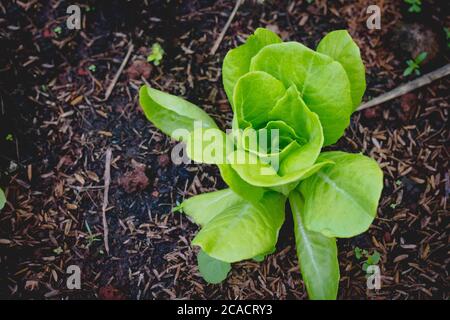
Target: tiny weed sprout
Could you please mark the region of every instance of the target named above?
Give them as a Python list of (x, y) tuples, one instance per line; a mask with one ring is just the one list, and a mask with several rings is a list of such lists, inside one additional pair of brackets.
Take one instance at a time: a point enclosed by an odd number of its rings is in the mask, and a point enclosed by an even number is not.
[(427, 52), (422, 52), (413, 60), (411, 60), (411, 59), (406, 62), (408, 66), (405, 70), (403, 74), (403, 76), (408, 76), (412, 74), (413, 72), (417, 75), (420, 75), (420, 64), (425, 60), (427, 56)]
[(444, 31), (446, 35), (447, 45), (448, 48), (450, 48), (450, 28), (444, 28)]
[(365, 260), (362, 265), (362, 267), (363, 271), (367, 272), (368, 267), (372, 265), (376, 265), (380, 262), (381, 257), (380, 253), (375, 250), (372, 254), (369, 254), (367, 250), (356, 247), (354, 250), (355, 256), (357, 260), (359, 260), (363, 258), (365, 258)]
[(213, 119), (200, 108), (182, 98), (165, 93), (145, 85), (140, 88), (139, 100), (146, 116), (155, 126), (175, 140), (182, 141), (189, 158), (197, 162), (217, 164), (223, 179), (229, 188), (191, 197), (175, 207), (202, 227), (191, 243), (200, 248), (198, 260), (200, 274), (210, 283), (218, 283), (226, 278), (233, 263), (244, 260), (262, 261), (276, 249), (279, 231), (285, 220), (285, 204), (289, 204), (287, 213), (293, 216), (296, 251), (303, 280), (310, 299), (336, 299), (340, 276), (336, 238), (349, 238), (365, 232), (374, 220), (383, 185), (383, 174), (377, 162), (367, 156), (337, 151), (322, 151), (323, 147), (334, 144), (343, 134), (349, 124), (351, 115), (360, 104), (366, 87), (365, 72), (359, 49), (346, 30), (338, 30), (327, 34), (313, 50), (297, 42), (284, 42), (272, 31), (259, 28), (240, 46), (228, 52), (223, 62), (223, 85), (234, 115), (230, 129), (225, 132), (219, 129)]
[(62, 28), (59, 26), (58, 26), (53, 29), (53, 30), (56, 35), (58, 35), (62, 33)]
[(0, 187), (0, 210), (2, 210), (6, 203), (6, 198), (4, 193), (2, 189)]
[(155, 66), (159, 66), (162, 59), (164, 54), (164, 50), (163, 49), (159, 43), (154, 43), (152, 46), (150, 55), (148, 55), (147, 60), (149, 62), (153, 62)]
[(404, 0), (404, 2), (410, 5), (408, 11), (414, 13), (420, 13), (422, 9), (421, 6), (422, 5), (421, 0)]

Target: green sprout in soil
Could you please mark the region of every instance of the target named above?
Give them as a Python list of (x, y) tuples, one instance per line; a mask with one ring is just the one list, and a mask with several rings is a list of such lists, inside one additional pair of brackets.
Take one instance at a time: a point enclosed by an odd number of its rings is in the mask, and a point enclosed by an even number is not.
[(381, 258), (380, 253), (375, 250), (372, 254), (369, 254), (367, 250), (359, 248), (360, 247), (355, 247), (354, 251), (356, 259), (360, 260), (365, 257), (364, 263), (363, 261), (362, 269), (367, 272), (367, 268), (371, 265), (376, 265), (379, 263), (380, 259)]
[(2, 189), (0, 187), (0, 210), (3, 209), (3, 208), (6, 203), (6, 198), (4, 193)]
[(88, 67), (88, 69), (89, 71), (94, 72), (96, 71), (96, 65), (92, 64)]
[(420, 13), (422, 9), (421, 6), (421, 0), (404, 0), (404, 2), (410, 5), (408, 11), (414, 13)]
[(65, 251), (60, 247), (53, 249), (53, 252), (57, 255), (59, 255)]
[(450, 28), (444, 28), (444, 30), (446, 34), (447, 43), (447, 47), (450, 48)]
[(13, 136), (10, 132), (5, 138), (6, 141), (11, 141), (9, 142), (13, 141)]
[(60, 35), (62, 32), (62, 28), (59, 26), (58, 26), (53, 29), (53, 30), (56, 35)]
[(412, 74), (413, 72), (417, 75), (420, 75), (420, 64), (425, 60), (427, 56), (427, 52), (423, 52), (418, 55), (417, 56), (414, 60), (410, 59), (406, 62), (408, 66), (405, 70), (403, 74), (403, 76), (408, 76)]
[(156, 66), (160, 65), (160, 63), (163, 58), (164, 53), (165, 53), (163, 49), (159, 43), (154, 43), (152, 46), (151, 53), (152, 54), (148, 55), (147, 60), (149, 62), (154, 62), (152, 63)]
[(87, 244), (87, 248), (89, 248), (94, 242), (101, 241), (101, 239), (97, 238), (97, 236), (92, 233), (89, 225), (87, 221), (85, 221), (85, 225), (89, 235), (88, 235), (86, 239), (87, 239), (88, 243)]

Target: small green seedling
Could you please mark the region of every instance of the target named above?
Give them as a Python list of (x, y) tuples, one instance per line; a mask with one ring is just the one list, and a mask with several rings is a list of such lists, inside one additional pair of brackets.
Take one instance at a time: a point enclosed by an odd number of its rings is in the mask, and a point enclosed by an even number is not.
[(53, 30), (56, 35), (60, 35), (62, 32), (62, 28), (59, 26), (58, 26), (53, 29)]
[(367, 268), (371, 265), (376, 265), (379, 263), (380, 259), (381, 258), (380, 253), (375, 250), (372, 254), (369, 254), (367, 250), (359, 248), (360, 247), (355, 247), (354, 251), (355, 255), (355, 257), (359, 260), (363, 258), (367, 259), (363, 262), (362, 269), (367, 272)]
[(420, 64), (425, 60), (427, 56), (427, 52), (422, 52), (413, 60), (411, 59), (406, 62), (408, 66), (405, 70), (403, 74), (403, 76), (408, 76), (412, 74), (413, 72), (417, 75), (420, 75)]
[(92, 64), (88, 67), (88, 70), (92, 72), (96, 72), (96, 65)]
[(6, 141), (11, 141), (9, 142), (13, 141), (13, 136), (10, 132), (5, 138)]
[(101, 241), (101, 239), (97, 238), (98, 237), (94, 234), (93, 234), (88, 223), (85, 220), (85, 225), (89, 235), (88, 234), (87, 238), (86, 238), (88, 242), (87, 247), (88, 249), (94, 242)]
[(65, 251), (60, 247), (53, 249), (53, 252), (57, 255), (59, 255)]
[(450, 28), (444, 28), (444, 30), (446, 34), (447, 43), (447, 47), (450, 48)]
[(152, 63), (156, 66), (160, 65), (160, 63), (163, 58), (164, 53), (165, 53), (163, 49), (159, 43), (155, 43), (152, 45), (151, 54), (147, 57), (147, 61), (150, 62), (154, 62)]
[(0, 187), (0, 210), (3, 209), (3, 208), (6, 203), (6, 198), (4, 193), (2, 189)]
[(404, 0), (404, 2), (410, 5), (408, 11), (414, 13), (420, 13), (422, 9), (421, 6), (421, 0)]

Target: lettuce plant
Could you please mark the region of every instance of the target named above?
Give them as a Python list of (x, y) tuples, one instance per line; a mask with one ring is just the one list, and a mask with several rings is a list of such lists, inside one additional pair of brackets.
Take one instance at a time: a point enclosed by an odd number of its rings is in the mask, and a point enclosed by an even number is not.
[(231, 130), (221, 131), (212, 119), (202, 109), (183, 99), (146, 86), (140, 88), (140, 103), (147, 117), (154, 125), (174, 139), (185, 142), (187, 155), (195, 161), (217, 165), (223, 179), (230, 188), (191, 197), (177, 207), (202, 227), (192, 242), (201, 248), (198, 260), (200, 272), (207, 281), (217, 284), (226, 277), (232, 263), (248, 259), (260, 261), (275, 250), (279, 231), (285, 219), (285, 206), (288, 199), (294, 223), (294, 231), (300, 270), (310, 299), (336, 299), (340, 275), (337, 254), (336, 238), (352, 237), (367, 230), (375, 217), (383, 183), (383, 175), (376, 161), (363, 155), (334, 151), (322, 152), (322, 148), (336, 142), (349, 124), (351, 114), (359, 105), (365, 90), (365, 72), (358, 47), (345, 30), (331, 32), (322, 39), (315, 51), (297, 42), (283, 42), (274, 32), (259, 28), (247, 39), (246, 43), (228, 52), (223, 63), (223, 85), (234, 114)]

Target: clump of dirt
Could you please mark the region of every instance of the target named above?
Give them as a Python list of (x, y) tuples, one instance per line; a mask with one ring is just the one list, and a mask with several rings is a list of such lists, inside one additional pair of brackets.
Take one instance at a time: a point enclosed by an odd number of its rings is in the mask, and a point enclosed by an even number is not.
[(140, 60), (137, 60), (133, 61), (129, 68), (127, 70), (127, 74), (129, 78), (130, 79), (137, 80), (141, 78), (142, 77), (146, 79), (150, 77), (153, 68), (148, 62), (138, 59)]
[(103, 300), (125, 300), (126, 298), (122, 292), (118, 289), (110, 285), (106, 285), (108, 286), (101, 287), (99, 290), (99, 298)]
[(149, 184), (149, 180), (145, 173), (146, 165), (138, 162), (134, 160), (131, 161), (132, 166), (132, 170), (128, 171), (121, 177), (118, 180), (119, 185), (124, 189), (126, 193), (132, 193), (143, 190), (147, 188)]
[(393, 46), (400, 49), (399, 50), (413, 58), (417, 57), (421, 52), (427, 52), (427, 56), (423, 63), (423, 65), (435, 59), (440, 51), (440, 43), (438, 35), (430, 28), (424, 25), (417, 23), (399, 23), (398, 27), (395, 30), (391, 40)]
[(414, 115), (416, 110), (417, 110), (418, 97), (413, 93), (410, 93), (403, 95), (400, 100), (401, 105), (402, 113), (399, 114), (400, 119), (404, 122), (411, 120)]

